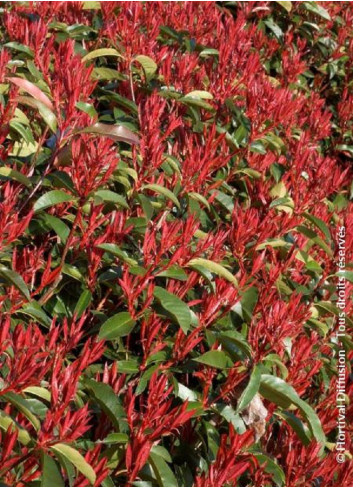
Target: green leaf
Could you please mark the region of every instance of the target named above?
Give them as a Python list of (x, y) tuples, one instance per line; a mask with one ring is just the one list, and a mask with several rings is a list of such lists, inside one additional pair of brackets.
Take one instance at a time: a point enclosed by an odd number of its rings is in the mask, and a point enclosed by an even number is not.
[(129, 439), (128, 435), (125, 433), (109, 433), (104, 439), (102, 442), (102, 443), (107, 444), (124, 444), (128, 443)]
[(212, 94), (207, 91), (199, 90), (194, 90), (185, 95), (185, 98), (188, 97), (200, 99), (207, 99), (211, 100), (214, 98)]
[(177, 385), (177, 394), (176, 392), (177, 397), (178, 397), (184, 401), (198, 401), (197, 392), (193, 391), (184, 385), (178, 382)]
[(280, 370), (282, 379), (286, 379), (288, 376), (288, 370), (287, 368), (281, 360), (280, 356), (276, 354), (272, 353), (269, 354), (263, 358), (263, 362), (265, 365), (268, 364), (270, 369), (274, 366), (278, 368)]
[(50, 214), (46, 213), (42, 213), (40, 216), (40, 219), (59, 236), (60, 240), (65, 244), (68, 237), (70, 233), (70, 228), (59, 218)]
[[(278, 207), (282, 208), (282, 207), (286, 208), (293, 209), (293, 200), (288, 196), (284, 196), (286, 197), (281, 197), (276, 199), (272, 201), (269, 207), (270, 208)], [(279, 209), (282, 210), (284, 209)]]
[(28, 187), (31, 187), (32, 185), (31, 181), (26, 176), (19, 172), (8, 167), (1, 167), (0, 170), (0, 177), (4, 177), (15, 180), (20, 183)]
[(206, 198), (202, 195), (198, 193), (194, 192), (190, 192), (186, 195), (191, 198), (199, 202), (205, 206), (209, 211), (210, 209), (210, 205)]
[(201, 58), (209, 56), (219, 56), (219, 51), (217, 49), (211, 48), (206, 48), (201, 51), (199, 55)]
[(94, 68), (92, 73), (92, 77), (95, 79), (102, 80), (111, 80), (115, 79), (120, 80), (124, 80), (125, 76), (117, 70), (105, 67), (100, 67), (98, 68)]
[(142, 187), (142, 190), (148, 189), (156, 192), (163, 195), (164, 196), (168, 199), (171, 200), (180, 210), (180, 205), (179, 201), (172, 191), (160, 185), (156, 184), (149, 184)]
[(276, 3), (280, 5), (283, 8), (289, 13), (292, 9), (292, 2), (290, 1), (276, 1)]
[(245, 291), (241, 296), (240, 301), (233, 306), (231, 310), (231, 317), (233, 322), (235, 316), (237, 319), (239, 316), (241, 324), (244, 321), (249, 323), (252, 319), (253, 311), (256, 305), (258, 298), (258, 291), (256, 287), (251, 287)]
[(30, 298), (30, 294), (26, 284), (23, 279), (18, 273), (14, 271), (9, 269), (2, 265), (0, 265), (0, 276), (13, 286), (15, 286), (29, 302)]
[(245, 142), (247, 137), (249, 133), (248, 129), (243, 125), (241, 124), (236, 130), (234, 134), (233, 133), (232, 138), (235, 143), (236, 147), (239, 147), (241, 143)]
[(206, 281), (209, 286), (210, 286), (213, 293), (215, 293), (215, 288), (214, 277), (212, 273), (207, 269), (206, 268), (199, 265), (195, 265), (192, 267), (194, 271), (198, 272)]
[(89, 390), (92, 396), (91, 399), (96, 401), (103, 411), (108, 417), (116, 429), (120, 429), (120, 424), (122, 420), (126, 417), (126, 415), (122, 406), (119, 402), (118, 398), (111, 386), (107, 384), (93, 380), (89, 379), (85, 379), (84, 382), (85, 385)]
[(256, 365), (253, 370), (250, 377), (248, 384), (242, 393), (238, 401), (237, 408), (236, 412), (239, 413), (245, 409), (249, 404), (254, 397), (258, 392), (260, 386), (261, 378), (261, 369), (259, 365)]
[(17, 120), (16, 119), (12, 119), (9, 124), (11, 129), (18, 133), (24, 141), (28, 144), (34, 144), (34, 140), (32, 132), (30, 128), (25, 126)]
[(240, 174), (238, 173), (244, 174), (248, 176), (253, 179), (258, 179), (261, 177), (261, 173), (251, 168), (243, 168), (238, 170), (234, 173)]
[(151, 453), (155, 454), (161, 457), (167, 462), (172, 463), (172, 458), (170, 454), (167, 449), (160, 445), (154, 445), (151, 449)]
[(91, 292), (87, 289), (85, 289), (81, 294), (77, 303), (74, 310), (74, 315), (75, 313), (77, 318), (80, 318), (91, 302), (92, 298), (92, 296)]
[(336, 150), (341, 151), (345, 153), (347, 152), (350, 154), (346, 156), (348, 156), (352, 157), (353, 155), (353, 146), (351, 146), (344, 144), (340, 144), (342, 145), (336, 145), (335, 148)]
[(234, 198), (218, 190), (214, 192), (215, 196), (215, 200), (221, 204), (224, 208), (230, 212), (233, 212), (234, 206)]
[(307, 2), (302, 2), (302, 5), (309, 11), (321, 17), (326, 20), (330, 21), (331, 17), (327, 10), (325, 9), (315, 1), (309, 1)]
[(99, 338), (107, 340), (113, 340), (123, 336), (127, 336), (131, 332), (134, 327), (136, 323), (132, 318), (129, 312), (121, 312), (116, 314), (103, 323), (100, 329), (99, 334)]
[(51, 394), (49, 390), (45, 388), (37, 386), (30, 386), (24, 389), (23, 388), (23, 392), (31, 394), (36, 397), (38, 397), (43, 400), (49, 402), (51, 401)]
[(273, 402), (286, 410), (292, 404), (298, 407), (301, 413), (308, 423), (311, 433), (320, 444), (324, 445), (326, 440), (325, 435), (322, 429), (320, 420), (314, 410), (304, 401), (299, 397), (294, 388), (281, 379), (271, 375), (263, 374), (261, 377), (261, 381), (259, 391), (261, 395), (270, 401)]
[(195, 361), (215, 368), (224, 369), (233, 367), (233, 363), (229, 357), (221, 350), (213, 350), (205, 353), (198, 357), (193, 359)]
[(119, 373), (135, 374), (139, 372), (139, 365), (137, 361), (138, 360), (133, 359), (131, 360), (121, 360), (117, 361), (117, 365)]
[(267, 153), (267, 151), (262, 141), (260, 140), (255, 140), (257, 141), (253, 141), (250, 146), (250, 151), (263, 155)]
[(16, 51), (22, 52), (33, 58), (34, 56), (33, 50), (28, 47), (15, 41), (12, 42), (9, 42), (3, 45), (3, 47), (4, 47), (15, 50)]
[(104, 89), (101, 89), (101, 91), (104, 95), (104, 98), (110, 102), (114, 102), (121, 106), (129, 112), (133, 114), (137, 114), (138, 113), (138, 109), (136, 103), (125, 97), (123, 97), (117, 93), (113, 91)]
[(261, 452), (255, 448), (250, 447), (247, 451), (252, 454), (258, 461), (260, 465), (265, 464), (264, 469), (265, 472), (270, 474), (273, 476), (272, 478), (276, 485), (276, 486), (281, 487), (285, 486), (286, 479), (285, 474), (282, 468), (276, 461), (276, 460), (271, 458), (267, 455)]
[(142, 67), (145, 73), (146, 78), (147, 82), (151, 80), (156, 72), (158, 68), (158, 67), (154, 60), (148, 56), (144, 55), (139, 55), (134, 58), (134, 61), (136, 61), (141, 64)]
[(129, 208), (129, 207), (124, 197), (120, 195), (115, 192), (108, 190), (97, 190), (94, 195), (95, 197), (99, 197), (101, 199), (105, 202), (109, 202), (120, 205), (121, 207), (125, 208)]
[(319, 311), (320, 315), (324, 315), (328, 313), (333, 314), (338, 316), (340, 312), (340, 309), (333, 304), (332, 302), (328, 301), (321, 301), (314, 303), (313, 307)]
[(327, 226), (322, 220), (315, 216), (308, 213), (303, 213), (304, 217), (317, 227), (325, 236), (330, 243), (331, 239), (331, 234), (328, 227)]
[(280, 239), (273, 238), (269, 238), (262, 243), (258, 245), (257, 244), (256, 250), (261, 250), (266, 248), (266, 246), (270, 246), (274, 248), (283, 247), (287, 248), (290, 247), (290, 243), (289, 243), (284, 240), (279, 238)]
[(93, 118), (98, 117), (98, 115), (93, 105), (83, 102), (77, 102), (76, 105), (77, 108), (88, 115)]
[(159, 487), (178, 487), (178, 482), (170, 468), (164, 458), (151, 451), (149, 457), (149, 461), (153, 469)]
[(74, 201), (74, 197), (61, 190), (51, 190), (40, 197), (35, 203), (33, 208), (36, 213), (50, 207), (66, 202), (70, 202)]
[(8, 415), (2, 411), (0, 411), (0, 429), (2, 429), (6, 433), (9, 428), (11, 425), (13, 430), (17, 429), (18, 436), (18, 440), (21, 444), (25, 446), (29, 444), (31, 440), (31, 438), (27, 430), (23, 428), (13, 419)]
[(142, 194), (138, 194), (137, 199), (140, 203), (142, 207), (144, 213), (147, 220), (150, 221), (154, 213), (154, 209), (149, 198)]
[(210, 104), (204, 101), (203, 99), (196, 97), (185, 96), (178, 99), (179, 101), (188, 106), (207, 110), (209, 112), (215, 112), (215, 111), (214, 107)]
[(350, 282), (353, 283), (353, 271), (347, 270), (343, 270), (336, 273), (336, 276), (341, 277), (343, 277)]
[(231, 331), (226, 331), (221, 333), (217, 335), (224, 348), (227, 352), (233, 358), (241, 359), (245, 357), (251, 358), (251, 348), (245, 337), (239, 332), (234, 330), (229, 330)]
[(176, 265), (172, 265), (172, 266), (165, 270), (156, 274), (157, 277), (164, 277), (182, 281), (186, 281), (188, 278), (188, 276), (180, 266)]
[(279, 154), (285, 154), (286, 150), (286, 146), (282, 139), (272, 132), (270, 132), (264, 136), (265, 137), (260, 140), (264, 143), (267, 149), (267, 146), (270, 150), (275, 151)]
[(42, 450), (41, 457), (41, 465), (42, 469), (41, 482), (41, 487), (65, 487), (65, 484), (62, 478), (60, 469), (58, 465), (54, 459), (44, 452)]
[(200, 258), (196, 258), (189, 261), (188, 264), (191, 268), (195, 266), (201, 266), (205, 268), (211, 272), (227, 280), (237, 287), (238, 283), (236, 279), (231, 272), (229, 272), (226, 268), (219, 264), (207, 259)]
[(84, 278), (82, 274), (79, 269), (75, 266), (67, 263), (65, 263), (62, 268), (62, 273), (69, 276), (78, 281), (83, 282), (84, 280)]
[(66, 444), (62, 443), (57, 443), (50, 448), (56, 454), (62, 455), (65, 459), (73, 464), (79, 472), (85, 476), (89, 481), (90, 483), (94, 485), (96, 478), (95, 472), (91, 466), (76, 449)]
[(123, 58), (123, 57), (116, 49), (112, 48), (100, 48), (102, 49), (97, 49), (88, 53), (82, 58), (82, 62), (86, 62), (99, 57), (108, 56), (118, 57)]
[(26, 399), (19, 395), (13, 392), (7, 392), (6, 394), (0, 395), (2, 399), (16, 407), (16, 409), (24, 415), (36, 430), (39, 430), (40, 426), (40, 423), (37, 417), (31, 412), (30, 407)]
[(31, 97), (25, 96), (18, 96), (16, 99), (18, 102), (29, 106), (33, 108), (38, 110), (41, 116), (47, 125), (51, 130), (54, 134), (56, 132), (57, 124), (57, 120), (55, 114), (43, 103)]
[[(52, 182), (52, 186), (55, 188), (63, 188), (73, 193), (75, 191), (75, 187), (73, 182), (70, 176), (65, 171), (59, 170), (57, 170), (47, 177), (50, 178), (50, 182)], [(69, 145), (65, 145), (62, 149), (67, 149)], [(71, 149), (70, 151), (70, 162), (71, 160)], [(60, 155), (60, 150), (59, 153)]]
[(24, 306), (16, 312), (21, 313), (27, 315), (34, 319), (40, 324), (44, 326), (49, 328), (51, 324), (51, 320), (43, 310), (38, 302), (34, 301), (24, 304)]
[(84, 1), (82, 7), (83, 10), (100, 10), (101, 8), (100, 1)]
[(245, 424), (241, 416), (238, 414), (236, 412), (231, 406), (223, 404), (224, 403), (217, 403), (216, 408), (220, 415), (227, 421), (232, 424), (238, 434), (243, 434), (246, 430), (247, 429)]
[(138, 262), (134, 259), (129, 257), (127, 253), (123, 250), (120, 249), (116, 244), (112, 243), (102, 243), (102, 244), (95, 246), (98, 248), (112, 254), (112, 255), (116, 256), (122, 261), (132, 266), (137, 266)]
[(306, 446), (310, 444), (311, 436), (309, 429), (304, 425), (302, 421), (289, 411), (275, 411), (276, 415), (286, 421), (292, 428), (296, 433), (301, 441)]
[(180, 326), (185, 334), (189, 330), (191, 322), (191, 313), (189, 307), (183, 301), (173, 294), (158, 286), (154, 288), (154, 297), (159, 301), (163, 308), (167, 310), (172, 316)]

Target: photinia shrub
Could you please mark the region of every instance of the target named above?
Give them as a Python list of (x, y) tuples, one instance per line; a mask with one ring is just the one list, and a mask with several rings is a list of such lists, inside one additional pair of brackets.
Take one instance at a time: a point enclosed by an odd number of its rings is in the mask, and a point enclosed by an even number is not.
[[(338, 463), (336, 447), (339, 413), (336, 399), (339, 351), (345, 351), (347, 366), (341, 382), (349, 399), (353, 393), (348, 362), (352, 360), (353, 195), (352, 136), (353, 7), (350, 2), (2, 2), (0, 21), (0, 460), (0, 485), (17, 486), (350, 486), (353, 482), (352, 441), (352, 403), (345, 406), (346, 445), (342, 463)], [(337, 299), (339, 235), (345, 242), (346, 334), (340, 340)]]

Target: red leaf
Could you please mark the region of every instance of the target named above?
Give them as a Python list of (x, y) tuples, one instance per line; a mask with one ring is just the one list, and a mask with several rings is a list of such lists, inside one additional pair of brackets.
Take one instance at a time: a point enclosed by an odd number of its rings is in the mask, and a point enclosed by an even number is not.
[(54, 109), (53, 105), (49, 98), (35, 85), (27, 80), (17, 77), (11, 77), (7, 79), (16, 85), (20, 88), (25, 91), (31, 95), (37, 100), (44, 104), (48, 109), (53, 110)]

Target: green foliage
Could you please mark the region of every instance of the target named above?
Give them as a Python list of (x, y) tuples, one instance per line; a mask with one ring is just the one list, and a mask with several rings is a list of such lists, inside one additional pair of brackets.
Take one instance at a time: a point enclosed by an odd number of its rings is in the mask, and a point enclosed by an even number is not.
[[(2, 2), (0, 27), (0, 485), (54, 487), (164, 487), (351, 486), (352, 460), (347, 441), (344, 464), (337, 465), (335, 445), (338, 433), (335, 400), (339, 354), (350, 360), (353, 348), (350, 292), (353, 281), (352, 225), (353, 208), (352, 39), (353, 8), (349, 2)], [(338, 283), (345, 286), (344, 337), (337, 334), (343, 323), (343, 310), (338, 301)], [(351, 396), (350, 367), (346, 360), (346, 397)], [(344, 244), (344, 267), (337, 267)]]

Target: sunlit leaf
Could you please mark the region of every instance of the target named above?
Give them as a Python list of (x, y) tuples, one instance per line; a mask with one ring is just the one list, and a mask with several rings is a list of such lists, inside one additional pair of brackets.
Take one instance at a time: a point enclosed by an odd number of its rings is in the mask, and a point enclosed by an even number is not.
[(62, 455), (66, 459), (74, 465), (78, 471), (86, 477), (93, 486), (96, 479), (96, 475), (92, 467), (83, 457), (76, 449), (69, 445), (62, 443), (58, 443), (50, 447), (53, 453)]

